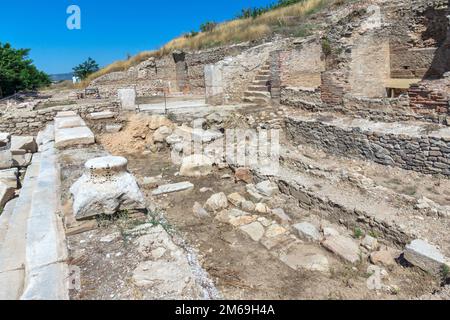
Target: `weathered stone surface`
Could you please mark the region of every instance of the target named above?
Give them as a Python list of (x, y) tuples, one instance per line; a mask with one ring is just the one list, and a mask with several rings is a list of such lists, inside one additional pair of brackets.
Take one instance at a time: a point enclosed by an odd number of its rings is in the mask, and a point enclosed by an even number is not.
[(270, 211), (270, 209), (266, 204), (262, 203), (257, 203), (255, 206), (255, 211), (259, 213), (269, 213)]
[(90, 129), (86, 127), (75, 127), (77, 128), (56, 129), (55, 136), (55, 146), (58, 148), (62, 148), (81, 145), (89, 145), (95, 143), (95, 139), (94, 135)]
[(91, 120), (95, 120), (110, 119), (115, 117), (116, 115), (116, 113), (109, 111), (101, 111), (103, 112), (98, 112), (90, 113), (89, 117)]
[(446, 258), (435, 246), (431, 245), (425, 241), (418, 239), (416, 239), (409, 244), (405, 247), (404, 256), (405, 259), (412, 264), (434, 275), (438, 275), (442, 272), (444, 265), (448, 263)]
[(33, 153), (37, 152), (37, 144), (35, 138), (32, 136), (12, 136), (11, 139), (11, 150), (25, 150), (28, 152)]
[(278, 186), (276, 183), (269, 181), (271, 180), (267, 180), (262, 182), (261, 182), (256, 185), (256, 189), (263, 195), (269, 197), (273, 196), (275, 193), (279, 191)]
[(15, 193), (15, 188), (12, 187), (0, 181), (0, 208), (3, 208), (7, 202), (11, 200), (14, 197)]
[(10, 142), (11, 137), (10, 133), (4, 132), (0, 132), (0, 148), (3, 147), (7, 146)]
[(256, 188), (255, 185), (251, 184), (247, 184), (249, 185), (246, 185), (246, 190), (249, 196), (252, 201), (257, 203), (262, 202), (267, 200), (264, 196), (259, 193)]
[(335, 229), (331, 227), (324, 227), (323, 230), (324, 237), (337, 236), (339, 235), (339, 232)]
[(0, 181), (10, 187), (14, 188), (18, 188), (18, 173), (19, 173), (17, 168), (11, 168), (13, 169), (0, 170)]
[(322, 243), (324, 247), (339, 256), (345, 260), (349, 261), (351, 263), (357, 263), (360, 259), (360, 252), (358, 244), (351, 238), (340, 235), (334, 236), (329, 237)]
[(387, 249), (381, 249), (383, 250), (376, 251), (370, 254), (370, 260), (373, 264), (378, 265), (382, 265), (382, 266), (390, 268), (396, 265), (396, 261), (395, 260), (399, 255), (394, 252), (396, 251)]
[(228, 200), (225, 194), (226, 193), (221, 192), (213, 195), (206, 201), (205, 205), (205, 209), (211, 212), (214, 212), (222, 210), (227, 208), (228, 206)]
[(235, 170), (235, 180), (238, 181), (243, 181), (248, 184), (252, 184), (253, 182), (253, 178), (250, 169), (245, 167), (240, 167)]
[(153, 141), (162, 143), (166, 141), (166, 138), (170, 136), (172, 133), (172, 129), (166, 126), (162, 126), (156, 130), (153, 135)]
[(231, 220), (233, 220), (246, 216), (250, 216), (249, 213), (236, 209), (233, 209), (229, 210), (224, 210), (218, 213), (215, 218), (216, 219), (221, 222), (226, 223), (230, 223)]
[(27, 153), (23, 154), (12, 155), (13, 161), (13, 166), (18, 167), (22, 167), (20, 168), (26, 167), (29, 165), (30, 165), (33, 155), (32, 153)]
[(275, 223), (268, 226), (265, 233), (265, 237), (269, 238), (273, 238), (283, 234), (287, 233), (287, 230), (283, 227)]
[(279, 257), (281, 261), (291, 268), (295, 270), (301, 269), (311, 271), (316, 271), (325, 273), (329, 273), (329, 263), (327, 258), (319, 248), (314, 246), (297, 243), (289, 246), (287, 251), (282, 253)]
[(130, 111), (134, 111), (136, 108), (136, 90), (132, 88), (123, 88), (125, 89), (120, 89), (117, 91), (118, 95), (118, 97), (121, 103), (122, 109)]
[(362, 246), (368, 250), (370, 250), (372, 251), (377, 249), (378, 247), (378, 243), (377, 239), (369, 235), (366, 235), (363, 239), (361, 243)]
[(307, 222), (302, 222), (304, 223), (300, 223), (293, 225), (293, 228), (297, 231), (300, 238), (307, 241), (320, 241), (322, 237), (318, 229), (313, 225)]
[(105, 126), (105, 131), (108, 133), (116, 133), (121, 131), (122, 129), (122, 125), (109, 124)]
[(82, 219), (104, 214), (110, 215), (118, 212), (122, 210), (145, 209), (146, 207), (144, 198), (133, 176), (126, 171), (126, 166), (127, 160), (122, 157), (103, 157), (90, 160), (85, 164), (87, 172), (79, 179), (74, 184), (70, 189), (73, 196), (73, 208), (76, 219)]
[(5, 149), (7, 150), (0, 150), (0, 170), (3, 169), (8, 169), (12, 167), (13, 166), (13, 162), (11, 150), (9, 149)]
[(244, 197), (238, 193), (233, 193), (227, 196), (228, 200), (233, 206), (240, 207), (243, 202), (247, 200)]
[(247, 225), (240, 226), (240, 230), (241, 230), (248, 235), (252, 240), (257, 241), (261, 240), (261, 239), (264, 235), (265, 231), (264, 227), (258, 222), (254, 222)]
[(255, 211), (256, 207), (254, 203), (252, 201), (246, 200), (241, 203), (241, 207), (244, 211), (248, 211), (250, 212)]
[(183, 176), (192, 177), (199, 177), (208, 175), (212, 172), (213, 168), (213, 164), (212, 160), (208, 157), (203, 155), (195, 154), (190, 156), (183, 158), (182, 163), (180, 170), (180, 174)]
[(61, 111), (56, 114), (56, 118), (69, 117), (75, 117), (79, 115), (76, 112), (72, 111)]
[(39, 132), (37, 136), (36, 141), (36, 142), (40, 151), (41, 147), (49, 143), (54, 141), (55, 137), (54, 136), (54, 125), (50, 124), (48, 124), (45, 128), (45, 129)]
[(80, 127), (84, 127), (87, 125), (86, 124), (82, 118), (78, 116), (73, 116), (75, 117), (60, 117), (55, 118), (55, 128), (58, 129), (63, 129)]
[(274, 215), (280, 223), (284, 224), (288, 224), (292, 219), (288, 216), (282, 208), (276, 208), (271, 211), (272, 215)]
[(139, 251), (150, 260), (139, 263), (137, 267), (133, 272), (133, 279), (137, 286), (143, 287), (147, 288), (148, 297), (144, 295), (144, 298), (173, 299), (198, 299), (202, 296), (201, 287), (196, 283), (194, 272), (188, 261), (184, 252), (177, 246), (173, 242), (165, 230), (161, 226), (157, 226), (148, 230), (150, 231), (136, 240)]
[(187, 182), (179, 182), (181, 183), (169, 184), (160, 186), (155, 190), (151, 194), (155, 196), (168, 193), (178, 192), (193, 189), (194, 187), (193, 183)]
[(196, 202), (195, 201), (193, 208), (193, 212), (197, 217), (202, 218), (209, 217), (209, 213), (202, 207), (200, 203)]
[(145, 188), (156, 188), (161, 184), (162, 180), (162, 176), (160, 175), (161, 176), (149, 177), (144, 177), (142, 180), (141, 186)]

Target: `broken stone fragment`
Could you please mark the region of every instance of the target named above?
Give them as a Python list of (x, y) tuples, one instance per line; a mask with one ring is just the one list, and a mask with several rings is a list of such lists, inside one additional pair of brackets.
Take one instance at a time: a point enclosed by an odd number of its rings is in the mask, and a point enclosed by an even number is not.
[(299, 223), (294, 225), (293, 227), (297, 232), (300, 238), (304, 240), (313, 242), (316, 241), (320, 241), (322, 237), (319, 231), (315, 226), (310, 223), (306, 222), (302, 222), (304, 223)]
[(196, 154), (183, 158), (182, 163), (180, 170), (180, 174), (183, 176), (192, 177), (197, 177), (206, 176), (212, 173), (213, 167), (213, 161), (209, 157), (199, 154)]
[(160, 186), (152, 192), (152, 195), (156, 196), (158, 195), (170, 193), (183, 191), (190, 190), (194, 188), (193, 184), (189, 182), (179, 182), (181, 183), (169, 184)]
[(231, 204), (232, 204), (237, 207), (240, 207), (243, 202), (247, 200), (244, 197), (238, 193), (233, 193), (227, 196), (228, 200)]
[(0, 170), (0, 182), (5, 184), (10, 187), (18, 189), (17, 188), (19, 187), (18, 182), (18, 178), (19, 172), (17, 168), (11, 168), (13, 169)]
[(255, 211), (259, 213), (269, 213), (271, 211), (269, 207), (266, 204), (262, 203), (257, 203), (255, 206)]
[(352, 238), (340, 235), (336, 236), (332, 236), (327, 238), (322, 244), (325, 248), (347, 261), (351, 263), (356, 263), (360, 261), (360, 253), (359, 246)]
[(122, 125), (121, 125), (110, 124), (105, 126), (105, 131), (108, 133), (116, 133), (121, 131), (122, 129)]
[(399, 255), (400, 254), (396, 254), (395, 250), (386, 248), (378, 251), (373, 252), (370, 256), (370, 260), (373, 264), (378, 265), (385, 266), (383, 267), (391, 268), (395, 266), (396, 264), (395, 257), (396, 259)]
[(221, 192), (213, 195), (206, 201), (205, 205), (205, 209), (211, 212), (214, 212), (219, 211), (228, 207), (228, 200), (225, 194), (226, 193)]
[(271, 211), (271, 212), (281, 224), (288, 224), (291, 220), (291, 219), (285, 212), (282, 208), (276, 208)]
[(4, 209), (3, 208), (7, 202), (11, 200), (14, 197), (15, 193), (15, 188), (12, 187), (2, 182), (0, 182), (0, 209)]
[(437, 276), (441, 274), (443, 270), (445, 265), (448, 265), (448, 262), (446, 258), (435, 246), (431, 245), (424, 240), (416, 239), (409, 244), (405, 247), (404, 256), (405, 259), (412, 264), (428, 272), (433, 275)]
[(168, 137), (172, 134), (172, 129), (166, 126), (162, 126), (156, 130), (153, 135), (153, 141), (156, 142), (164, 143)]
[(3, 169), (8, 169), (12, 167), (13, 167), (13, 161), (12, 154), (10, 149), (8, 149), (2, 150), (0, 147), (0, 170)]
[(246, 191), (252, 201), (257, 203), (267, 201), (267, 198), (260, 194), (257, 190), (254, 184), (249, 184), (247, 185), (246, 186)]
[(378, 243), (377, 239), (369, 235), (366, 235), (362, 241), (361, 244), (363, 247), (370, 251), (376, 250), (378, 247)]
[(29, 166), (32, 160), (33, 154), (31, 153), (26, 153), (24, 154), (17, 154), (12, 156), (13, 160), (13, 166), (17, 167), (22, 168)]
[(252, 201), (246, 200), (241, 203), (241, 208), (245, 211), (251, 211), (249, 212), (255, 211), (256, 207), (255, 205)]
[(257, 184), (256, 187), (257, 191), (263, 195), (268, 197), (272, 197), (275, 193), (279, 191), (278, 186), (276, 183), (269, 181), (271, 180), (267, 180)]
[(253, 182), (251, 171), (249, 168), (242, 167), (235, 169), (235, 180), (238, 181), (243, 181), (248, 184), (252, 184)]
[(241, 230), (245, 233), (254, 241), (259, 241), (264, 235), (265, 231), (264, 227), (260, 223), (256, 221), (247, 225), (240, 226), (240, 230)]
[(11, 140), (11, 135), (8, 133), (4, 132), (0, 132), (0, 148), (8, 147), (9, 144)]
[(76, 220), (90, 218), (102, 214), (111, 215), (123, 210), (142, 210), (146, 208), (144, 197), (139, 189), (135, 179), (127, 170), (127, 160), (122, 157), (115, 157), (110, 156), (88, 160), (85, 165), (86, 171), (71, 187), (70, 191), (73, 196), (73, 209)]
[(195, 202), (193, 207), (193, 211), (194, 215), (200, 218), (202, 218), (209, 217), (209, 213), (202, 207), (200, 203), (196, 202)]
[(35, 138), (32, 136), (12, 136), (11, 139), (11, 145), (10, 149), (13, 150), (24, 150), (27, 152), (33, 153), (37, 152), (37, 146), (38, 148)]

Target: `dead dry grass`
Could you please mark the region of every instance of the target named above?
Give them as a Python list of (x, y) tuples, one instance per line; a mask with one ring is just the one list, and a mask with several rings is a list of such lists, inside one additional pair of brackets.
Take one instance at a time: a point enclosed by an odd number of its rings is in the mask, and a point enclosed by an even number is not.
[(256, 18), (238, 19), (219, 24), (215, 29), (209, 32), (202, 32), (192, 37), (181, 36), (172, 40), (158, 50), (142, 52), (135, 56), (127, 60), (117, 61), (91, 75), (79, 85), (84, 88), (95, 79), (112, 72), (124, 71), (152, 57), (159, 57), (179, 49), (199, 50), (230, 44), (262, 39), (273, 34), (275, 28), (289, 24), (292, 18), (297, 18), (306, 17), (318, 11), (326, 6), (335, 4), (341, 5), (342, 0), (306, 0), (300, 3), (270, 11)]

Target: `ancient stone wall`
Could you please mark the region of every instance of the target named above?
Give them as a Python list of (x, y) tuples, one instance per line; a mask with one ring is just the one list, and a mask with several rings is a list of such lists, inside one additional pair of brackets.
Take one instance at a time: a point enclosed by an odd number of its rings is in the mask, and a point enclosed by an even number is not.
[(47, 123), (53, 121), (57, 113), (61, 111), (75, 111), (85, 120), (90, 113), (106, 111), (119, 112), (120, 108), (118, 102), (112, 102), (110, 103), (69, 106), (54, 107), (41, 110), (23, 112), (11, 111), (5, 114), (3, 114), (0, 120), (0, 132), (6, 132), (17, 135), (33, 135), (44, 128)]
[(174, 51), (173, 53), (156, 58), (153, 57), (126, 71), (120, 72), (114, 72), (98, 78), (93, 81), (89, 86), (98, 88), (103, 98), (116, 97), (118, 89), (125, 88), (135, 88), (138, 96), (150, 96), (166, 87), (171, 93), (178, 92), (201, 94), (205, 94), (205, 86), (204, 67), (209, 64), (213, 64), (223, 59), (228, 56), (234, 56), (251, 47), (249, 43), (243, 44), (216, 48), (208, 50), (193, 52)]
[(325, 70), (325, 63), (322, 57), (322, 48), (319, 40), (315, 38), (307, 40), (294, 48), (289, 50), (280, 51), (280, 68), (281, 86), (292, 87), (305, 87), (314, 88), (320, 86), (321, 82), (321, 72)]
[(350, 124), (342, 119), (338, 121), (331, 119), (288, 117), (286, 121), (287, 132), (294, 143), (315, 145), (330, 153), (342, 156), (362, 158), (386, 165), (396, 166), (405, 169), (430, 174), (442, 174), (450, 177), (450, 133), (447, 127), (438, 131), (434, 128), (430, 128), (428, 133), (426, 127), (406, 126), (399, 130), (397, 124), (372, 123), (362, 120)]
[(286, 105), (296, 107), (301, 109), (310, 110), (316, 110), (322, 107), (321, 91), (317, 88), (310, 88), (288, 87), (283, 87), (281, 90), (281, 96), (280, 103)]
[(417, 78), (423, 78), (426, 74), (432, 64), (434, 56), (436, 52), (436, 48), (427, 48), (409, 49), (392, 47), (390, 55), (391, 65), (391, 78), (402, 78), (406, 79)]

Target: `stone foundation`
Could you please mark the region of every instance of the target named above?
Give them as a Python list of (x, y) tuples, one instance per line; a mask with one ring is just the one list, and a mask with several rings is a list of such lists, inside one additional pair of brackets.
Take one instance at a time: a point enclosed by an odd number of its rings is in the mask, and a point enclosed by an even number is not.
[(73, 111), (80, 115), (83, 119), (87, 119), (90, 113), (108, 111), (119, 112), (119, 104), (116, 102), (109, 102), (107, 103), (83, 105), (66, 106), (54, 107), (40, 110), (25, 112), (11, 111), (1, 116), (0, 123), (0, 132), (7, 132), (16, 135), (34, 135), (45, 127), (48, 122), (52, 122), (58, 112), (65, 111)]
[(445, 176), (450, 176), (450, 128), (432, 125), (419, 125), (411, 123), (377, 123), (359, 119), (352, 120), (343, 118), (335, 119), (331, 116), (327, 117), (321, 116), (307, 116), (305, 117), (290, 117), (286, 118), (287, 133), (294, 142), (300, 144), (309, 144), (314, 145), (332, 154), (348, 157), (357, 157), (373, 161), (380, 164), (394, 166), (428, 174), (441, 174)]

